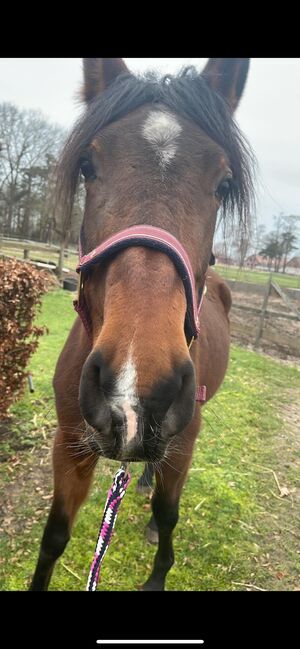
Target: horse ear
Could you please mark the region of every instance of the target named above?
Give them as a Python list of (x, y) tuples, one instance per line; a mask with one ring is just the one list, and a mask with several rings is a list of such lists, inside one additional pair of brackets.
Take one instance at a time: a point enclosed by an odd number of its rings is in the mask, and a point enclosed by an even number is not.
[(120, 58), (83, 58), (84, 83), (82, 92), (84, 100), (88, 103), (96, 96), (105, 90), (114, 80), (119, 74), (129, 71), (124, 61)]
[(203, 76), (211, 87), (225, 98), (234, 112), (236, 109), (243, 92), (248, 73), (250, 59), (246, 58), (210, 58), (205, 68), (202, 73)]

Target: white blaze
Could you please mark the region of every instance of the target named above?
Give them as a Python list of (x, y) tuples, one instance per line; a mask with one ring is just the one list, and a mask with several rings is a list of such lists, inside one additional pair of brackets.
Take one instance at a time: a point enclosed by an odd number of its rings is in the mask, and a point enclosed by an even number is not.
[(132, 408), (138, 404), (138, 398), (136, 392), (136, 383), (137, 375), (135, 366), (130, 352), (129, 356), (122, 368), (118, 377), (115, 390), (114, 403), (116, 405), (122, 409), (126, 418), (127, 426), (127, 442), (128, 442), (135, 437), (137, 430), (137, 414)]
[(163, 168), (170, 162), (175, 155), (177, 148), (177, 143), (176, 141), (182, 129), (180, 125), (174, 116), (166, 112), (156, 110), (151, 112), (148, 116), (142, 128), (143, 136), (150, 142), (158, 156), (160, 166)]

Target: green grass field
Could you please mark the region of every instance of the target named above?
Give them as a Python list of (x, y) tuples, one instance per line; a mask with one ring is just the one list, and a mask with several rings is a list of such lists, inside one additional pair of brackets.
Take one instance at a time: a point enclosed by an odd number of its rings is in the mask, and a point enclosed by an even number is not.
[[(299, 443), (291, 424), (299, 412), (300, 373), (297, 369), (244, 349), (232, 347), (230, 365), (224, 384), (218, 394), (203, 410), (203, 427), (196, 446), (193, 461), (181, 500), (180, 519), (174, 534), (175, 564), (167, 579), (167, 590), (299, 590), (300, 576), (299, 531)], [(57, 291), (46, 294), (38, 323), (47, 323), (50, 333), (42, 338), (30, 366), (34, 378), (35, 394), (26, 393), (12, 409), (11, 429), (14, 436), (3, 440), (0, 450), (9, 458), (0, 464), (0, 486), (5, 505), (4, 517), (0, 525), (0, 590), (26, 590), (35, 566), (40, 541), (51, 497), (50, 458), (49, 449), (54, 435), (55, 415), (51, 380), (58, 355), (74, 317), (70, 292)], [(150, 515), (150, 500), (135, 493), (135, 486), (143, 465), (132, 465), (133, 480), (122, 503), (113, 539), (103, 565), (99, 590), (137, 590), (149, 575), (156, 548), (147, 544), (144, 537), (144, 530)], [(108, 488), (118, 464), (103, 460), (98, 466), (90, 496), (80, 511), (68, 548), (57, 564), (51, 584), (51, 590), (84, 590)]]
[[(257, 284), (267, 284), (270, 276), (269, 272), (248, 269), (244, 268), (240, 269), (237, 267), (220, 265), (216, 263), (215, 270), (226, 279), (235, 280)], [(272, 279), (276, 282), (283, 288), (300, 288), (300, 276), (272, 272)]]

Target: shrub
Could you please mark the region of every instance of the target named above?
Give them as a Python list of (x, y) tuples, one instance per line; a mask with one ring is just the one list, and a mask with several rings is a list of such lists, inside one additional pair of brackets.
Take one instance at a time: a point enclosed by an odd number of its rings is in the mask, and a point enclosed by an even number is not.
[(0, 403), (0, 420), (7, 416), (9, 406), (23, 393), (27, 375), (26, 367), (31, 356), (38, 346), (38, 338), (47, 331), (46, 327), (37, 327), (33, 325), (36, 308), (41, 303), (41, 296), (46, 292), (49, 283), (48, 274), (44, 271), (38, 271), (27, 263), (12, 259), (0, 260)]

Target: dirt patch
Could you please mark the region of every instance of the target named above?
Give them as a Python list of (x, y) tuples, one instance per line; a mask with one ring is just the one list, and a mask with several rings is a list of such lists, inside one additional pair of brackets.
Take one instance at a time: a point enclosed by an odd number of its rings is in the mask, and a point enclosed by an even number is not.
[[(30, 534), (33, 524), (40, 520), (45, 523), (52, 500), (53, 490), (52, 447), (56, 429), (48, 431), (46, 440), (39, 440), (36, 446), (32, 446), (31, 451), (20, 449), (0, 464), (0, 480), (1, 488), (0, 511), (0, 535), (4, 533), (13, 539), (22, 533)], [(109, 466), (102, 466), (102, 473), (110, 475), (111, 471)]]
[[(290, 360), (296, 364), (300, 364), (300, 320), (289, 319), (284, 316), (294, 314), (287, 308), (279, 296), (270, 295), (268, 302), (268, 311), (280, 314), (276, 316), (267, 312), (263, 328), (262, 336), (259, 345), (258, 350), (279, 359)], [(231, 336), (233, 341), (253, 349), (259, 322), (260, 314), (245, 310), (241, 307), (245, 306), (260, 311), (262, 304), (262, 296), (254, 294), (232, 291), (232, 296), (233, 302), (230, 314), (231, 330)], [(298, 304), (295, 300), (294, 304), (297, 309)]]
[[(284, 423), (272, 449), (274, 460), (271, 467), (261, 467), (261, 480), (265, 483), (259, 542), (261, 551), (256, 559), (261, 573), (262, 582), (268, 584), (267, 590), (300, 590), (300, 481), (299, 477), (300, 473), (300, 400), (298, 391), (291, 388), (285, 392), (285, 398), (290, 395), (290, 399), (278, 405), (277, 411)], [(299, 560), (294, 559), (298, 554)]]
[(19, 452), (9, 458), (2, 467), (4, 481), (1, 492), (0, 511), (0, 533), (5, 533), (12, 538), (22, 532), (28, 534), (33, 524), (40, 518), (45, 519), (45, 513), (49, 508), (52, 496), (52, 475), (51, 454), (52, 440), (38, 447), (33, 447), (30, 452)]
[(26, 450), (33, 447), (33, 442), (31, 438), (27, 435), (27, 431), (18, 430), (12, 423), (12, 419), (6, 419), (0, 422), (0, 438), (1, 446), (0, 459), (0, 463), (6, 462), (11, 459), (12, 454), (22, 451)]

